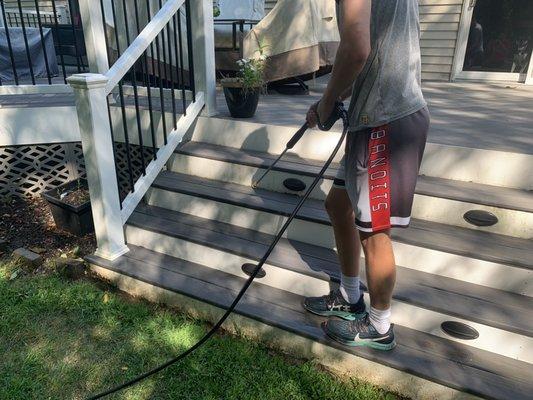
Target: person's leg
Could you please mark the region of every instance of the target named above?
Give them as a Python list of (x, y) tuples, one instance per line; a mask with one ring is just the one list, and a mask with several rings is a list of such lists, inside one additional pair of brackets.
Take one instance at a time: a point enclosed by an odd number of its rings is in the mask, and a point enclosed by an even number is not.
[(332, 319), (323, 324), (324, 331), (332, 339), (349, 346), (366, 346), (381, 350), (392, 350), (396, 345), (393, 327), (390, 322), (391, 316), (391, 301), (396, 279), (396, 270), (392, 244), (390, 238), (390, 229), (374, 232), (360, 232), (361, 241), (366, 260), (367, 281), (370, 297), (370, 311), (360, 318), (349, 321), (343, 321)]
[(352, 205), (345, 189), (340, 186), (334, 186), (328, 195), (325, 206), (331, 220), (334, 232), (341, 269), (341, 284), (339, 289), (331, 291), (328, 295), (317, 297), (309, 297), (305, 299), (303, 304), (304, 308), (313, 313), (323, 316), (334, 316), (349, 320), (360, 318), (367, 311), (359, 285), (359, 262), (361, 249), (359, 236), (354, 223), (354, 213)]
[(354, 223), (355, 219), (354, 211), (349, 197), (345, 189), (340, 187), (333, 187), (330, 191), (326, 200), (325, 206), (332, 224), (342, 274), (341, 279), (341, 292), (346, 300), (352, 303), (356, 303), (360, 297), (359, 281), (361, 248), (359, 235)]
[(396, 267), (392, 245), (390, 237), (390, 229), (375, 233), (361, 233), (361, 240), (365, 256), (366, 264), (366, 274), (371, 306), (370, 311), (370, 320), (373, 325), (380, 334), (386, 333), (390, 327), (391, 305), (392, 295), (396, 280)]

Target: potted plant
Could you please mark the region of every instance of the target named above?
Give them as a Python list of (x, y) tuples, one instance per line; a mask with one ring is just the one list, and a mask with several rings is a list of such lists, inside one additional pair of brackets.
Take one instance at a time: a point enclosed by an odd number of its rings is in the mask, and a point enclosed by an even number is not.
[(213, 6), (213, 15), (215, 18), (220, 16), (221, 12), (220, 7), (219, 0), (215, 0)]
[(56, 188), (43, 193), (43, 197), (48, 203), (56, 225), (60, 229), (66, 231), (78, 236), (83, 236), (94, 231), (90, 199), (88, 187), (86, 180), (82, 179), (78, 179), (66, 183)]
[(260, 57), (253, 59), (243, 59), (236, 61), (239, 68), (236, 78), (225, 78), (220, 81), (223, 87), (225, 97), (231, 116), (235, 118), (250, 118), (254, 116), (258, 105), (260, 93), (264, 86), (264, 71), (267, 57), (264, 55), (262, 50), (260, 50)]

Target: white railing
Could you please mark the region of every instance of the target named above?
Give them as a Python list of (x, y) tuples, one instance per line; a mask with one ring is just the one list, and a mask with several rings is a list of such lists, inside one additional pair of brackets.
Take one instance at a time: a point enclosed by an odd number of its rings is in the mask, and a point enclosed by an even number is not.
[[(109, 69), (103, 19), (100, 7), (94, 7), (94, 0), (80, 0), (80, 8), (86, 41), (87, 55), (91, 71), (99, 73), (73, 75), (67, 81), (74, 91), (90, 194), (99, 256), (112, 260), (128, 251), (125, 241), (123, 225), (137, 206), (203, 108), (206, 115), (213, 115), (216, 111), (216, 95), (212, 5), (211, 0), (195, 0), (190, 3), (191, 33), (193, 51), (195, 99), (186, 108), (166, 137), (165, 144), (157, 150), (156, 156), (146, 167), (145, 171), (121, 203), (119, 196), (118, 183), (116, 171), (113, 136), (108, 105), (108, 97), (128, 72), (143, 55), (183, 5), (184, 0), (168, 0), (112, 66)], [(142, 93), (151, 93), (151, 88), (136, 88), (126, 90)], [(169, 94), (161, 89), (162, 98)], [(124, 86), (119, 86), (121, 93), (125, 92)]]

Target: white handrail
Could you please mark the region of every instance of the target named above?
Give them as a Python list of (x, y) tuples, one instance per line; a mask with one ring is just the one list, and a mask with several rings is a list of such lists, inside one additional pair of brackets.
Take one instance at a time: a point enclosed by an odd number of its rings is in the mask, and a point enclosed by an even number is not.
[(106, 86), (106, 91), (109, 94), (125, 75), (129, 71), (150, 45), (165, 27), (182, 5), (184, 4), (185, 0), (169, 0), (163, 6), (146, 26), (133, 42), (109, 70), (106, 74), (109, 80)]

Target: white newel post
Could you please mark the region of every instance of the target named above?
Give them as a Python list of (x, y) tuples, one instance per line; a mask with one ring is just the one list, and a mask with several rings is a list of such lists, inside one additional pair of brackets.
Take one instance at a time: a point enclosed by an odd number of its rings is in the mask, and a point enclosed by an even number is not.
[(108, 72), (109, 68), (107, 53), (104, 22), (99, 2), (92, 0), (79, 0), (79, 5), (84, 34), (87, 57), (89, 65), (89, 70), (94, 73), (104, 74)]
[(113, 260), (129, 251), (125, 242), (124, 230), (122, 222), (120, 204), (116, 174), (110, 123), (108, 115), (105, 87), (108, 81), (108, 77), (97, 74), (78, 74), (68, 78), (67, 81), (74, 90), (82, 144), (90, 195), (97, 242), (97, 255), (109, 260)]
[(197, 91), (203, 91), (205, 94), (205, 109), (203, 114), (209, 116), (213, 116), (217, 114), (216, 105), (216, 83), (215, 60), (214, 37), (213, 8), (213, 4), (212, 0), (195, 0), (191, 2), (191, 18), (192, 30), (193, 52), (193, 58), (195, 74), (195, 84)]

